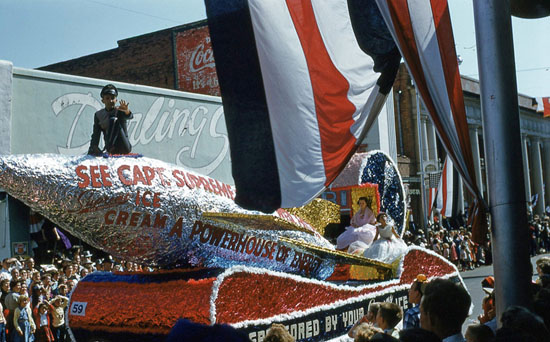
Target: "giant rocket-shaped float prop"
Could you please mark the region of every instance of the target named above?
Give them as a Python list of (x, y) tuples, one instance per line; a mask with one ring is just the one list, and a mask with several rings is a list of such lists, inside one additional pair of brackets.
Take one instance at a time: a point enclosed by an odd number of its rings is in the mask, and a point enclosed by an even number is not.
[(166, 266), (186, 265), (217, 268), (224, 268), (240, 264), (305, 275), (322, 279), (331, 275), (339, 258), (347, 258), (335, 251), (333, 246), (305, 221), (281, 209), (270, 215), (245, 210), (233, 203), (234, 190), (231, 186), (173, 165), (141, 156), (105, 157), (80, 156), (72, 157), (50, 154), (0, 156), (0, 186), (10, 194), (82, 240), (119, 258), (149, 265)]
[(304, 221), (282, 210), (269, 215), (243, 210), (233, 202), (234, 190), (231, 186), (218, 181), (160, 161), (142, 157), (93, 157), (89, 156), (69, 157), (58, 155), (20, 155), (2, 157), (0, 163), (0, 184), (6, 191), (63, 228), (92, 245), (118, 257), (145, 264), (164, 266), (188, 264), (209, 267), (225, 267), (244, 262), (253, 265), (325, 277), (331, 273), (332, 266), (307, 253), (301, 254), (280, 241), (280, 237), (328, 248), (332, 246)]

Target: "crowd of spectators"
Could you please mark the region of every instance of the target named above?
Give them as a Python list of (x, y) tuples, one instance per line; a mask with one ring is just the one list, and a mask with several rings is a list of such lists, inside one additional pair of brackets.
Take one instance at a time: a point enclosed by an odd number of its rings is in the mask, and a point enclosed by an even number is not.
[[(413, 224), (409, 225), (409, 229), (404, 234), (403, 239), (409, 245), (415, 245), (432, 250), (441, 255), (453, 263), (460, 271), (473, 269), (480, 266), (492, 264), (492, 256), (491, 243), (489, 238), (487, 243), (482, 245), (478, 244), (471, 239), (471, 226), (464, 224), (466, 218), (462, 217), (458, 219), (451, 220), (444, 217), (440, 220), (435, 220), (435, 222), (429, 222), (429, 227), (427, 235), (423, 229)], [(541, 216), (528, 214), (528, 223), (530, 252), (532, 256), (546, 253), (550, 251), (550, 217), (546, 215)]]
[(88, 250), (83, 251), (81, 246), (74, 246), (73, 248), (62, 253), (57, 253), (54, 257), (49, 259), (50, 263), (35, 263), (35, 259), (31, 257), (24, 258), (18, 257), (3, 259), (0, 274), (0, 287), (1, 291), (0, 302), (0, 342), (10, 341), (33, 341), (60, 342), (69, 341), (64, 318), (68, 303), (68, 296), (80, 280), (88, 274), (95, 271), (128, 271), (133, 272), (154, 271), (150, 268), (143, 268), (135, 263), (122, 261), (117, 262), (111, 257), (97, 258)]
[[(467, 326), (465, 336), (462, 335), (463, 326), (469, 314), (471, 303), (471, 299), (467, 291), (459, 284), (447, 279), (433, 279), (428, 281), (424, 275), (419, 275), (409, 290), (409, 302), (416, 305), (404, 312), (403, 322), (391, 321), (391, 326), (383, 325), (379, 319), (381, 305), (388, 305), (384, 303), (372, 303), (374, 311), (378, 310), (377, 318), (373, 320), (370, 306), (367, 314), (352, 327), (349, 334), (356, 341), (432, 341), (457, 342), (461, 341), (474, 342), (519, 341), (546, 342), (550, 340), (550, 257), (545, 256), (537, 260), (538, 280), (532, 284), (532, 309), (515, 306), (507, 308), (502, 314), (500, 318), (496, 318), (496, 308), (494, 284), (494, 278), (488, 277), (483, 280), (481, 285), (487, 294), (481, 303), (473, 303), (482, 306), (483, 314), (478, 317), (478, 323)], [(394, 311), (392, 315), (396, 320), (401, 318), (400, 312)], [(396, 336), (396, 328), (399, 324), (403, 327)], [(497, 319), (501, 321), (497, 329)], [(382, 329), (381, 333), (376, 328)]]

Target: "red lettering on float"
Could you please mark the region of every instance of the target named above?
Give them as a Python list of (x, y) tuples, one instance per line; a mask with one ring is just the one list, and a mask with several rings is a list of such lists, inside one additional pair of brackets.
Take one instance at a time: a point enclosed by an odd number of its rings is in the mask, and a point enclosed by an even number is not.
[(154, 169), (156, 173), (159, 177), (163, 186), (169, 186), (171, 185), (169, 181), (164, 178), (164, 174), (163, 173), (165, 170), (166, 169), (159, 167), (154, 168)]
[(204, 224), (200, 221), (195, 221), (194, 225), (193, 225), (191, 233), (189, 237), (191, 239), (196, 235), (200, 234), (204, 228), (203, 225)]
[(189, 174), (186, 175), (185, 172), (182, 172), (182, 176), (184, 177), (185, 183), (189, 189), (193, 189), (195, 188), (195, 184), (191, 184), (193, 183), (190, 181)]
[(147, 184), (147, 182), (145, 178), (138, 165), (135, 165), (133, 169), (133, 180), (132, 184), (135, 185), (139, 182), (140, 182), (145, 185), (149, 185), (151, 184)]
[[(160, 207), (160, 202), (159, 193), (153, 193), (149, 191), (145, 191), (141, 197), (140, 192), (138, 189), (135, 204), (138, 206), (142, 204), (142, 205), (147, 207), (151, 207), (151, 206), (156, 208)], [(152, 196), (152, 201), (151, 199)]]
[(236, 252), (241, 253), (243, 253), (245, 250), (246, 246), (248, 242), (249, 237), (247, 235), (243, 234), (239, 237), (239, 239), (236, 248)]
[(100, 176), (99, 171), (99, 167), (97, 166), (90, 166), (90, 171), (91, 181), (92, 187), (97, 188), (103, 187), (102, 186), (102, 184), (98, 180)]
[(209, 192), (213, 192), (208, 182), (205, 177), (199, 176), (200, 184), (202, 185), (203, 189)]
[(224, 237), (225, 230), (215, 227), (211, 225), (207, 225), (205, 226), (212, 227), (212, 231), (211, 238), (209, 242), (212, 245), (217, 247), (219, 245), (222, 238), (223, 237)]
[(141, 201), (140, 190), (137, 190), (137, 193), (135, 199), (135, 205), (138, 206), (139, 206)]
[(214, 227), (207, 225), (206, 224), (203, 230), (200, 234), (199, 236), (199, 240), (203, 243), (207, 243), (210, 238), (212, 233), (212, 228)]
[(141, 213), (137, 212), (133, 212), (130, 217), (130, 219), (129, 226), (136, 227), (138, 225), (138, 221), (141, 215)]
[(214, 193), (218, 195), (220, 195), (220, 191), (216, 184), (215, 180), (211, 178), (208, 179), (210, 185), (213, 190)]
[(227, 247), (227, 249), (234, 251), (236, 247), (237, 241), (239, 241), (240, 235), (236, 233), (233, 233), (231, 239), (228, 244)]
[(153, 198), (153, 203), (152, 203), (154, 208), (159, 208), (160, 206), (160, 200), (159, 193), (154, 193)]
[(130, 170), (130, 166), (128, 165), (121, 165), (118, 169), (117, 171), (119, 179), (124, 185), (132, 185), (132, 184), (131, 180), (130, 180), (125, 177), (123, 173), (126, 169), (128, 171)]
[(207, 225), (214, 229), (221, 230), (224, 234), (223, 239), (220, 245), (221, 248), (226, 248), (227, 244), (230, 240), (231, 236), (231, 234), (229, 231), (216, 228), (210, 225)]
[(182, 231), (183, 223), (182, 217), (179, 217), (178, 219), (171, 229), (169, 233), (169, 236), (178, 235), (181, 239), (182, 235)]
[(154, 222), (153, 227), (158, 229), (162, 229), (165, 227), (168, 216), (166, 215), (162, 215), (159, 213), (156, 214)]
[(150, 227), (151, 225), (150, 214), (145, 214), (145, 215), (141, 223), (140, 227)]
[(148, 200), (148, 196), (150, 196), (153, 194), (149, 191), (145, 191), (143, 194), (141, 201), (141, 203), (145, 206), (150, 206), (153, 204)]
[(114, 216), (116, 213), (117, 212), (113, 210), (109, 210), (111, 211), (106, 212), (104, 216), (105, 222), (106, 224), (111, 225), (114, 223), (114, 219), (110, 216)]
[(185, 186), (185, 181), (184, 179), (179, 177), (180, 173), (181, 175), (183, 177), (184, 177), (180, 170), (175, 170), (172, 172), (172, 176), (176, 179), (176, 185), (177, 187), (181, 187)]
[[(198, 187), (200, 184), (199, 178), (196, 176), (190, 173), (187, 173), (187, 178), (191, 181), (187, 183), (190, 189), (193, 189), (194, 187)], [(195, 184), (191, 186), (191, 182)]]
[(79, 182), (78, 183), (79, 188), (83, 188), (87, 187), (90, 183), (90, 180), (88, 175), (84, 172), (87, 168), (86, 166), (80, 165), (76, 167), (76, 172), (77, 176), (81, 178), (82, 180), (83, 181)]
[(109, 172), (108, 171), (108, 166), (104, 165), (102, 165), (98, 168), (100, 168), (100, 172), (103, 185), (103, 186), (108, 187), (112, 186), (112, 182), (109, 179), (111, 176)]
[(126, 223), (129, 216), (129, 215), (127, 212), (123, 211), (119, 211), (116, 221), (115, 225), (127, 225), (127, 223)]
[(143, 167), (143, 172), (145, 176), (146, 183), (147, 185), (151, 185), (151, 181), (154, 179), (155, 175), (155, 171), (153, 168), (146, 166)]
[(250, 237), (250, 239), (249, 239), (246, 247), (246, 251), (244, 251), (248, 254), (251, 254), (253, 252), (256, 245), (256, 237)]

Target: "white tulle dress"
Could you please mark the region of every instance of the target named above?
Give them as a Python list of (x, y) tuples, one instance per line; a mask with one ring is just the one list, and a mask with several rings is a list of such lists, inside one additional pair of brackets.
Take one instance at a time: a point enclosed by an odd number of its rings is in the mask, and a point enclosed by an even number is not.
[(373, 242), (376, 232), (376, 227), (369, 223), (375, 222), (375, 217), (372, 211), (367, 207), (363, 213), (359, 211), (352, 217), (351, 226), (348, 226), (344, 232), (337, 237), (337, 249), (342, 250), (347, 248), (347, 251), (351, 253), (367, 248)]
[(377, 226), (379, 238), (375, 241), (364, 251), (363, 256), (372, 259), (386, 263), (391, 263), (403, 255), (406, 251), (407, 247), (403, 240), (394, 236), (392, 231), (393, 225), (388, 223), (385, 227)]

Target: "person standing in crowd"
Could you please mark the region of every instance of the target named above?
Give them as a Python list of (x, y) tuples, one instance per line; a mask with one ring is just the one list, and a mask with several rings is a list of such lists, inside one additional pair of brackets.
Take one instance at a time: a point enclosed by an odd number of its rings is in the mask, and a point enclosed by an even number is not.
[(385, 334), (389, 335), (395, 338), (399, 338), (399, 331), (396, 327), (403, 317), (403, 313), (401, 307), (394, 303), (388, 302), (381, 302), (376, 319), (377, 324), (379, 328), (383, 330)]
[(65, 318), (65, 309), (67, 306), (69, 301), (68, 298), (62, 295), (57, 295), (52, 301), (48, 303), (50, 311), (52, 318), (52, 331), (56, 342), (64, 342), (66, 339), (67, 331), (64, 318)]
[(294, 342), (295, 338), (287, 331), (283, 325), (279, 324), (272, 324), (272, 325), (268, 331), (264, 340), (262, 341), (267, 342)]
[(100, 155), (104, 152), (99, 148), (100, 135), (103, 134), (104, 144), (104, 151), (113, 154), (127, 154), (131, 152), (132, 147), (128, 139), (127, 126), (127, 121), (132, 119), (133, 115), (128, 107), (129, 103), (121, 99), (118, 106), (116, 106), (117, 102), (118, 90), (113, 84), (107, 84), (102, 89), (100, 95), (105, 107), (95, 113), (94, 120), (93, 131), (88, 154), (95, 155)]
[(6, 319), (4, 315), (4, 307), (1, 303), (0, 306), (0, 342), (5, 342), (7, 341), (6, 337)]
[(352, 338), (355, 338), (358, 326), (364, 323), (376, 326), (376, 318), (379, 310), (380, 304), (380, 303), (375, 302), (371, 302), (368, 307), (367, 314), (365, 315), (360, 319), (350, 328), (348, 332), (348, 336)]
[(4, 308), (6, 307), (5, 302), (5, 300), (7, 296), (10, 292), (10, 280), (8, 279), (3, 279), (0, 283), (1, 294), (0, 299), (0, 303)]
[(36, 327), (35, 340), (37, 342), (52, 342), (55, 340), (50, 325), (50, 316), (48, 312), (48, 305), (45, 303), (40, 303), (33, 311), (34, 318)]
[(32, 313), (30, 308), (28, 305), (30, 301), (28, 296), (22, 295), (18, 297), (19, 305), (15, 310), (13, 319), (15, 330), (11, 337), (13, 342), (33, 342), (33, 335), (36, 329), (33, 319)]
[(487, 326), (483, 324), (476, 325), (469, 325), (466, 331), (465, 336), (467, 342), (493, 342), (495, 338), (495, 333)]
[(21, 282), (17, 281), (10, 281), (10, 293), (6, 296), (5, 303), (6, 304), (5, 308), (8, 309), (7, 324), (8, 336), (8, 340), (11, 342), (14, 330), (13, 322), (14, 313), (16, 309), (19, 305), (19, 299), (21, 287)]
[(383, 339), (384, 334), (383, 330), (368, 323), (361, 323), (357, 328), (357, 332), (354, 339), (354, 342), (366, 342), (373, 341), (375, 336), (381, 337), (379, 340), (388, 340), (384, 338)]
[(407, 329), (416, 328), (420, 327), (420, 309), (419, 305), (423, 294), (422, 288), (426, 286), (427, 277), (423, 274), (419, 274), (411, 286), (408, 293), (408, 297), (409, 303), (413, 304), (413, 307), (409, 308), (404, 314), (403, 323), (403, 329)]
[(421, 328), (434, 332), (440, 338), (445, 342), (464, 342), (465, 338), (462, 334), (462, 326), (468, 315), (471, 303), (471, 298), (467, 291), (461, 286), (447, 279), (436, 279), (429, 282), (426, 287), (424, 293), (420, 306), (420, 320)]

